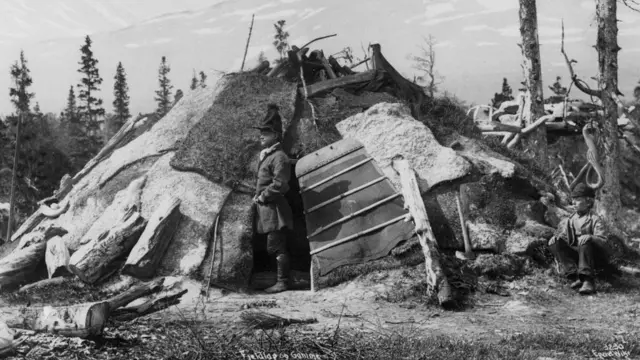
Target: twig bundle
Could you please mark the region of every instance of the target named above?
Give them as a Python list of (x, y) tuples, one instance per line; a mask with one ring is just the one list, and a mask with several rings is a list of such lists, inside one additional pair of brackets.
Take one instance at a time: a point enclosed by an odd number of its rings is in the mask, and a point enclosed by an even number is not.
[(241, 318), (248, 327), (256, 329), (270, 329), (288, 326), (292, 324), (308, 324), (317, 323), (317, 318), (306, 318), (302, 319), (286, 318), (276, 315), (260, 311), (248, 311), (241, 314)]

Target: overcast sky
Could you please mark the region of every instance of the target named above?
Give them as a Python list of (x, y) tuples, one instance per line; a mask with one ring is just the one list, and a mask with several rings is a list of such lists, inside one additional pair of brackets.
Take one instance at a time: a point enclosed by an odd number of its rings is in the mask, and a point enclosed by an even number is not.
[[(113, 72), (118, 61), (123, 61), (130, 76), (133, 113), (152, 111), (157, 66), (161, 55), (166, 55), (172, 66), (172, 79), (177, 88), (187, 88), (193, 69), (239, 70), (251, 15), (257, 16), (247, 62), (253, 62), (262, 50), (272, 59), (276, 55), (272, 45), (273, 23), (280, 19), (286, 19), (292, 44), (299, 44), (317, 36), (335, 33), (339, 36), (315, 44), (330, 54), (350, 45), (359, 56), (361, 44), (380, 43), (384, 54), (399, 71), (410, 78), (416, 73), (407, 57), (416, 53), (422, 37), (431, 34), (437, 39), (436, 69), (445, 79), (440, 89), (451, 91), (468, 102), (485, 103), (500, 89), (502, 77), (507, 77), (515, 90), (522, 79), (518, 9), (518, 0), (349, 0), (231, 0), (214, 7), (220, 1), (188, 0), (0, 0), (0, 90), (9, 84), (8, 68), (24, 47), (31, 66), (36, 97), (44, 111), (58, 112), (63, 108), (69, 84), (77, 83), (78, 50), (85, 34), (91, 34), (104, 82), (102, 92), (106, 104), (110, 104)], [(545, 88), (560, 74), (568, 81), (567, 70), (559, 50), (561, 21), (565, 21), (566, 47), (570, 56), (578, 60), (577, 72), (587, 80), (597, 73), (597, 57), (593, 46), (596, 37), (594, 0), (538, 0), (539, 32)], [(640, 77), (640, 16), (621, 5), (619, 9), (620, 85), (627, 98)], [(0, 97), (0, 114), (12, 111), (8, 98)], [(145, 61), (141, 66), (134, 61)]]

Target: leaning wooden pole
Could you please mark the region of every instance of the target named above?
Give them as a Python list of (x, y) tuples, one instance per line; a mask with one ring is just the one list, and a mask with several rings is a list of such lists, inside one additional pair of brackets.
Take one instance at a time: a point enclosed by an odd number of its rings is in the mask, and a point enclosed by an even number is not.
[(247, 54), (251, 36), (252, 34), (252, 30), (254, 22), (254, 18), (255, 14), (253, 14), (252, 17), (251, 23), (248, 36), (244, 54), (242, 63), (240, 71), (241, 73), (243, 70)]
[(17, 179), (17, 171), (19, 151), (21, 134), (22, 112), (21, 111), (18, 117), (18, 121), (16, 135), (16, 142), (14, 154), (13, 165), (13, 170), (12, 177), (10, 194), (9, 211), (9, 215), (7, 229), (7, 234), (6, 238), (8, 243), (10, 241), (12, 233), (12, 224), (14, 220), (15, 214), (14, 203), (15, 205), (15, 191)]
[(439, 303), (444, 307), (449, 307), (456, 304), (452, 293), (450, 285), (442, 268), (441, 261), (441, 256), (439, 251), (437, 242), (433, 233), (415, 174), (408, 161), (400, 157), (393, 159), (393, 167), (400, 177), (402, 192), (406, 206), (409, 210), (415, 224), (415, 229), (425, 257), (425, 263), (427, 274), (427, 281), (432, 291), (437, 290), (437, 295)]

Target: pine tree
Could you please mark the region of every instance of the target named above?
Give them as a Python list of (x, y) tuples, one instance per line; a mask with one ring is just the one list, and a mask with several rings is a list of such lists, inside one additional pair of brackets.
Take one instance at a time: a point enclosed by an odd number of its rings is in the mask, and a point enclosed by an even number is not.
[(195, 90), (197, 88), (198, 82), (198, 78), (197, 80), (195, 69), (193, 71), (193, 76), (191, 82), (190, 88), (191, 90)]
[(170, 68), (166, 61), (166, 57), (162, 55), (161, 64), (158, 73), (159, 73), (158, 77), (160, 89), (156, 91), (157, 97), (154, 98), (158, 104), (157, 113), (162, 116), (166, 114), (169, 110), (172, 104), (171, 99), (171, 91), (173, 87), (170, 82), (169, 78), (167, 76), (171, 69)]
[(98, 62), (91, 49), (92, 42), (89, 36), (86, 36), (85, 43), (80, 50), (82, 54), (80, 63), (81, 67), (78, 71), (84, 75), (77, 87), (79, 88), (78, 101), (79, 99), (78, 111), (83, 130), (87, 138), (88, 151), (92, 157), (102, 145), (102, 139), (99, 134), (101, 120), (98, 118), (106, 113), (103, 107), (102, 109), (103, 100), (96, 97), (103, 80), (100, 76), (97, 66)]
[(32, 84), (32, 79), (27, 65), (27, 61), (24, 55), (24, 51), (21, 51), (19, 62), (17, 60), (11, 67), (10, 73), (15, 87), (10, 87), (10, 92), (11, 102), (19, 113), (29, 113), (30, 109), (30, 102), (35, 94), (28, 91), (28, 89)]
[(258, 65), (261, 65), (264, 61), (268, 61), (268, 60), (265, 55), (264, 51), (261, 51), (258, 56)]
[(173, 105), (177, 104), (182, 97), (183, 97), (183, 93), (181, 89), (178, 89), (176, 92), (174, 99)]
[(203, 88), (207, 87), (206, 86), (206, 81), (207, 75), (203, 72), (205, 71), (200, 71), (200, 86)]
[(129, 103), (130, 99), (128, 93), (129, 90), (126, 77), (126, 73), (121, 62), (119, 62), (116, 71), (114, 87), (114, 98), (113, 104), (115, 116), (113, 120), (113, 129), (109, 129), (114, 133), (118, 131), (131, 116), (129, 108)]
[(503, 78), (502, 90), (501, 94), (506, 97), (510, 99), (508, 100), (513, 100), (512, 92), (512, 88), (510, 86), (507, 81), (507, 78)]
[(285, 20), (279, 20), (274, 26), (276, 33), (274, 36), (274, 40), (273, 44), (278, 52), (280, 56), (279, 62), (284, 61), (286, 52), (289, 48), (288, 40), (289, 34), (288, 32), (284, 31), (284, 27), (286, 22)]

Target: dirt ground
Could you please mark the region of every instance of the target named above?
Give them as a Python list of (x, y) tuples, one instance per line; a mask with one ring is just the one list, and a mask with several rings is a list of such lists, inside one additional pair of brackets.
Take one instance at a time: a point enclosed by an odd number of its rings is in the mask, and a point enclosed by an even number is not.
[[(243, 321), (243, 314), (256, 311), (297, 319), (316, 319), (315, 323), (289, 326), (297, 334), (331, 334), (337, 329), (374, 335), (391, 334), (429, 339), (439, 336), (464, 341), (470, 349), (491, 346), (537, 347), (517, 359), (587, 359), (592, 358), (627, 359), (640, 358), (640, 278), (625, 276), (613, 280), (598, 282), (598, 294), (583, 297), (569, 288), (565, 281), (542, 269), (531, 274), (510, 280), (480, 279), (475, 291), (468, 293), (461, 307), (455, 310), (444, 310), (423, 294), (424, 288), (415, 285), (423, 279), (424, 266), (412, 268), (371, 272), (347, 283), (314, 292), (308, 290), (296, 290), (275, 294), (268, 294), (258, 291), (242, 294), (211, 287), (208, 299), (201, 295), (202, 283), (186, 279), (185, 287), (189, 290), (179, 305), (129, 323), (111, 324), (105, 329), (104, 339), (87, 341), (78, 339), (62, 340), (53, 335), (28, 340), (13, 358), (71, 358), (114, 359), (126, 354), (138, 354), (129, 358), (204, 359), (212, 358), (189, 356), (182, 346), (179, 354), (167, 355), (173, 343), (194, 341), (196, 337), (220, 341), (220, 334), (246, 334), (247, 326)], [(467, 355), (463, 358), (486, 359), (501, 359), (500, 355)], [(250, 359), (241, 346), (229, 358)], [(541, 336), (556, 339), (536, 345), (530, 343)], [(625, 357), (607, 352), (612, 349), (622, 349), (631, 355)], [(196, 335), (195, 327), (207, 329), (206, 333), (219, 335)], [(432, 356), (426, 355), (419, 359), (442, 359), (441, 355)], [(180, 328), (177, 324), (192, 324)]]

